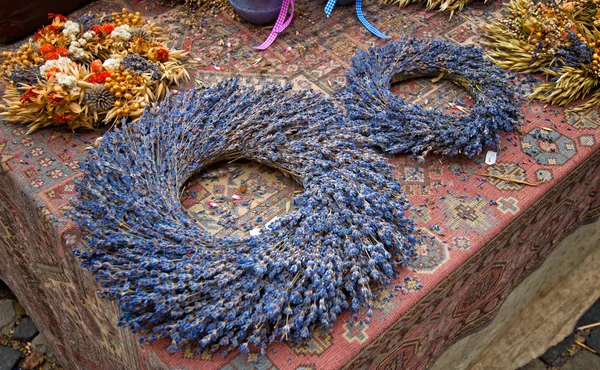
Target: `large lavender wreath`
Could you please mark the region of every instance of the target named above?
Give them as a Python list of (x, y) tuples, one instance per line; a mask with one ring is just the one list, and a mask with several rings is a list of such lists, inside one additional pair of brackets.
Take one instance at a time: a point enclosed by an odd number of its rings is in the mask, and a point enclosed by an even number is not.
[[(74, 252), (81, 257), (83, 266), (92, 271), (102, 287), (101, 293), (117, 300), (122, 312), (121, 323), (142, 334), (141, 342), (163, 337), (172, 339), (171, 350), (178, 350), (184, 342), (195, 342), (201, 350), (266, 348), (268, 343), (280, 340), (302, 341), (310, 337), (317, 324), (330, 331), (338, 315), (347, 308), (354, 312), (365, 309), (370, 317), (375, 290), (391, 282), (397, 265), (403, 265), (414, 251), (413, 224), (404, 214), (408, 204), (385, 159), (371, 151), (357, 150), (340, 111), (328, 100), (310, 91), (292, 93), (286, 88), (271, 86), (260, 89), (240, 86), (236, 81), (228, 81), (214, 88), (190, 90), (167, 98), (154, 114), (146, 112), (137, 124), (126, 124), (105, 136), (100, 146), (92, 150), (82, 166), (84, 176), (76, 185), (78, 198), (71, 216), (84, 233), (90, 249)], [(273, 222), (260, 236), (216, 238), (207, 233), (183, 210), (179, 199), (182, 186), (190, 176), (212, 163), (241, 157), (260, 162), (279, 169), (292, 176), (305, 190), (294, 199), (295, 210)]]
[[(484, 145), (496, 148), (500, 139), (499, 132), (516, 130), (522, 116), (518, 107), (519, 99), (515, 90), (509, 83), (508, 75), (484, 56), (481, 49), (471, 46), (458, 46), (445, 42), (402, 37), (399, 41), (380, 47), (358, 52), (352, 59), (352, 66), (346, 74), (348, 86), (340, 92), (339, 98), (346, 106), (350, 119), (354, 120), (353, 131), (360, 134), (370, 146), (375, 146), (390, 154), (412, 153), (421, 159), (430, 152), (450, 156), (462, 154), (471, 157), (480, 153)], [(445, 114), (438, 110), (427, 110), (417, 105), (413, 105), (390, 92), (390, 84), (414, 78), (432, 76), (447, 79), (465, 88), (475, 98), (475, 104), (468, 115)]]

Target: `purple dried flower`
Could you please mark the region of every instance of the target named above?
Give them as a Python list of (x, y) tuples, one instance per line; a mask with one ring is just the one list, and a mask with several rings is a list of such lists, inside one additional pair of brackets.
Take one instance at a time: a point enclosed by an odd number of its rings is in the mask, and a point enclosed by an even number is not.
[[(380, 47), (358, 52), (352, 60), (352, 66), (347, 73), (348, 86), (337, 97), (345, 104), (350, 119), (354, 120), (353, 131), (361, 135), (366, 145), (377, 147), (390, 154), (412, 153), (420, 160), (430, 152), (450, 156), (463, 155), (470, 157), (481, 153), (483, 146), (497, 148), (501, 131), (512, 132), (519, 126), (522, 115), (518, 107), (520, 100), (516, 91), (509, 83), (507, 73), (485, 58), (481, 50), (472, 46), (457, 46), (446, 42), (403, 37), (398, 41)], [(445, 114), (437, 110), (426, 110), (417, 105), (412, 105), (390, 92), (390, 82), (425, 76), (441, 76), (466, 88), (473, 96), (476, 104), (468, 115)]]
[[(350, 308), (354, 311), (373, 309), (373, 291), (390, 283), (396, 275), (395, 269), (405, 264), (414, 253), (413, 223), (403, 213), (409, 206), (385, 159), (371, 150), (357, 147), (358, 136), (351, 133), (353, 125), (331, 101), (311, 91), (291, 92), (289, 87), (268, 86), (262, 89), (242, 86), (234, 79), (212, 88), (200, 88), (169, 96), (153, 113), (148, 110), (137, 124), (126, 124), (105, 135), (99, 147), (92, 149), (82, 168), (84, 176), (76, 185), (78, 200), (70, 216), (84, 232), (90, 250), (75, 252), (102, 286), (101, 294), (117, 300), (123, 314), (120, 323), (143, 335), (141, 341), (150, 341), (162, 337), (170, 338), (172, 351), (179, 350), (185, 342), (193, 342), (201, 349), (216, 350), (219, 346), (248, 352), (252, 347), (264, 350), (270, 342), (281, 340), (300, 342), (310, 337), (317, 324), (329, 331), (342, 310)], [(182, 207), (179, 200), (181, 188), (188, 179), (212, 162), (242, 157), (280, 169), (293, 177), (305, 190), (294, 199), (296, 210), (276, 220), (258, 236), (216, 238), (200, 228)]]

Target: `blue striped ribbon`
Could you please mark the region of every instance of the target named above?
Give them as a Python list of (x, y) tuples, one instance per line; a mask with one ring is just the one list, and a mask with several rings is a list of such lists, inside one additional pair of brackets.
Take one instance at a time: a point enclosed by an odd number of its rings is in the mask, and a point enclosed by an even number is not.
[[(359, 20), (364, 26), (365, 28), (378, 37), (385, 39), (388, 37), (368, 22), (364, 15), (362, 8), (362, 0), (356, 0), (356, 13)], [(337, 0), (328, 0), (325, 6), (324, 10), (327, 17), (329, 17), (332, 12)]]

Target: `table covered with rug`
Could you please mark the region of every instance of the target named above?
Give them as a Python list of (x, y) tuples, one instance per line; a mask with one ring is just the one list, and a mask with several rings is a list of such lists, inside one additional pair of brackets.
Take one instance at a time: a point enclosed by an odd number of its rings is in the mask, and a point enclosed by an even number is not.
[[(483, 154), (470, 159), (452, 159), (431, 155), (421, 164), (408, 155), (387, 157), (412, 206), (409, 213), (424, 239), (417, 247), (418, 253), (408, 269), (402, 269), (394, 285), (379, 293), (372, 319), (342, 313), (333, 332), (317, 331), (304, 345), (271, 344), (265, 354), (232, 352), (224, 357), (206, 352), (196, 353), (191, 345), (170, 355), (166, 339), (142, 345), (129, 330), (117, 326), (119, 311), (114, 302), (96, 296), (97, 285), (71, 251), (84, 243), (79, 229), (65, 216), (75, 195), (74, 179), (80, 176), (78, 167), (101, 132), (43, 129), (28, 135), (25, 127), (17, 123), (0, 123), (0, 275), (14, 291), (54, 350), (61, 364), (68, 369), (352, 369), (369, 368), (423, 369), (453, 343), (490, 322), (511, 290), (538, 267), (560, 239), (583, 222), (600, 216), (600, 114), (594, 109), (572, 112), (530, 100), (521, 107), (526, 119), (520, 133), (503, 136), (496, 164), (486, 165)], [(356, 21), (353, 9), (338, 7), (330, 19), (324, 17), (321, 1), (307, 1), (296, 4), (301, 14), (267, 51), (257, 52), (251, 48), (263, 40), (268, 31), (233, 19), (226, 13), (200, 20), (192, 27), (180, 21), (180, 10), (149, 1), (131, 2), (100, 0), (77, 12), (112, 12), (128, 6), (164, 27), (172, 45), (189, 51), (192, 82), (180, 89), (196, 84), (210, 86), (236, 75), (244, 85), (291, 84), (294, 89), (313, 89), (331, 95), (345, 85), (345, 73), (356, 50), (386, 42), (376, 39)], [(243, 235), (292, 210), (292, 198), (302, 189), (281, 172), (253, 162), (235, 161), (210, 168), (190, 181), (181, 196), (182, 205), (214, 236), (233, 233), (220, 219), (229, 211), (237, 216), (236, 233)], [(365, 9), (382, 32), (395, 38), (406, 33), (418, 37), (440, 39), (463, 45), (480, 40), (479, 25), (489, 20), (501, 5), (474, 3), (449, 18), (447, 14), (429, 11), (415, 5), (402, 9), (368, 3)], [(446, 84), (419, 79), (392, 86), (392, 90), (418, 103), (446, 110), (473, 104), (465, 92)], [(542, 131), (553, 140), (540, 140)]]

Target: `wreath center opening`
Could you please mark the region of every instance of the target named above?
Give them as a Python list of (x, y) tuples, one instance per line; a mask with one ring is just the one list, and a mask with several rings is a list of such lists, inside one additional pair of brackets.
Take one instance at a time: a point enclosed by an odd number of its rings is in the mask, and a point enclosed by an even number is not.
[(188, 179), (184, 184), (180, 192), (180, 202), (182, 206), (192, 218), (196, 219), (207, 232), (216, 235), (225, 234), (229, 236), (243, 237), (253, 230), (262, 229), (272, 220), (294, 210), (293, 201), (294, 196), (302, 192), (303, 188), (289, 175), (273, 167), (246, 159), (241, 159), (234, 162), (222, 161), (209, 165)]
[(475, 104), (471, 87), (467, 81), (462, 81), (458, 78), (453, 79), (449, 78), (442, 72), (437, 73), (408, 76), (399, 73), (392, 76), (390, 80), (390, 92), (400, 97), (413, 104), (419, 104), (425, 109), (436, 109), (441, 111), (446, 114), (468, 115)]

